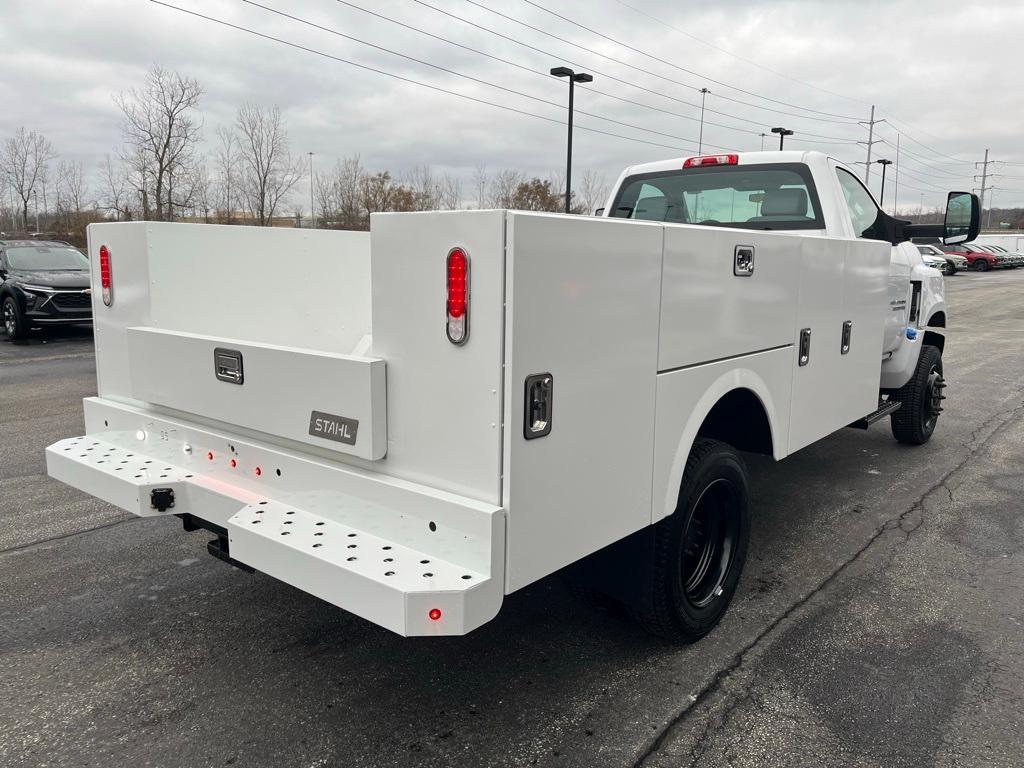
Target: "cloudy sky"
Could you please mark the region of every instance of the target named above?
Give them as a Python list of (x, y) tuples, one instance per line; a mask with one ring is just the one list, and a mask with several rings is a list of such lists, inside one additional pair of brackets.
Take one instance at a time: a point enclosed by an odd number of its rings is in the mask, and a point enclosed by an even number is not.
[[(471, 198), (473, 169), (480, 164), (543, 176), (564, 166), (566, 83), (545, 73), (560, 63), (594, 74), (594, 83), (578, 90), (574, 169), (598, 171), (611, 182), (625, 165), (696, 152), (702, 87), (709, 88), (703, 136), (705, 149), (759, 149), (762, 133), (777, 125), (795, 130), (786, 147), (823, 150), (846, 162), (865, 160), (866, 121), (873, 103), (881, 120), (873, 156), (894, 159), (900, 133), (899, 203), (907, 209), (940, 205), (947, 189), (977, 187), (975, 163), (990, 149), (996, 206), (1024, 203), (1024, 67), (1021, 63), (1024, 3), (1014, 0), (982, 2), (835, 0), (729, 0), (672, 3), (649, 0), (345, 0), (166, 0), (170, 4), (277, 39), (266, 39), (145, 0), (4, 0), (0, 34), (0, 138), (22, 125), (45, 133), (61, 154), (93, 169), (120, 144), (119, 114), (111, 94), (140, 84), (153, 62), (199, 79), (205, 88), (201, 109), (205, 135), (212, 139), (243, 101), (281, 106), (295, 152), (314, 152), (318, 169), (357, 152), (368, 168), (399, 173), (424, 163), (460, 176)], [(892, 205), (891, 166), (885, 204)]]

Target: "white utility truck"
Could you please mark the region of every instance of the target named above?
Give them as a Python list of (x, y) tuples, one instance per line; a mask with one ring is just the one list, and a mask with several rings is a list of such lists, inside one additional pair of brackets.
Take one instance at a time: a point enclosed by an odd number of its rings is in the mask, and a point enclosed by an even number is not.
[(945, 226), (913, 226), (885, 215), (853, 172), (823, 154), (788, 151), (686, 158), (630, 168), (622, 175), (601, 217), (584, 217), (501, 210), (374, 214), (369, 233), (137, 222), (89, 226), (99, 395), (84, 400), (86, 435), (62, 440), (46, 449), (49, 475), (140, 516), (176, 515), (188, 530), (211, 531), (210, 553), (241, 568), (261, 571), (403, 635), (464, 635), (497, 615), (504, 596), (561, 569), (591, 590), (626, 604), (648, 629), (673, 639), (694, 640), (716, 625), (734, 594), (745, 558), (749, 533), (747, 477), (741, 451), (783, 458), (839, 429), (891, 416), (895, 438), (916, 445), (929, 440), (942, 404), (943, 281), (908, 240), (913, 234), (963, 242), (977, 233), (978, 203), (970, 193), (951, 193)]

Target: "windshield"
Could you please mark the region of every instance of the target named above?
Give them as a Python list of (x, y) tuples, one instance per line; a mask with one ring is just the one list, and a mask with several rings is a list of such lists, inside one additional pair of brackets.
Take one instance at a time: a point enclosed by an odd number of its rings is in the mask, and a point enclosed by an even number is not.
[(6, 252), (8, 261), (11, 268), (21, 270), (58, 271), (70, 270), (75, 271), (84, 271), (89, 269), (89, 263), (86, 257), (80, 252), (72, 248), (64, 246), (49, 247), (41, 246), (31, 246), (27, 247), (11, 247)]
[(725, 226), (749, 229), (824, 229), (816, 191), (807, 166), (797, 163), (787, 164), (729, 165), (670, 170), (637, 175), (625, 180), (613, 207), (611, 216), (640, 220)]

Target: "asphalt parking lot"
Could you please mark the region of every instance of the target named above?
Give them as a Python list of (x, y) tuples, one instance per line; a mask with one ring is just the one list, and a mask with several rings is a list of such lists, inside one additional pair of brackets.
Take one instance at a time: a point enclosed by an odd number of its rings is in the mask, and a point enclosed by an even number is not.
[(177, 518), (136, 519), (45, 477), (44, 446), (82, 430), (80, 398), (95, 391), (89, 332), (73, 329), (19, 344), (0, 343), (0, 766), (822, 766), (1020, 766), (1024, 761), (1024, 388), (1024, 272), (948, 277), (947, 408), (932, 442), (922, 449), (898, 446), (883, 423), (866, 432), (845, 430), (780, 463), (751, 459), (755, 520), (750, 559), (736, 600), (721, 627), (697, 645), (674, 648), (648, 638), (630, 623), (577, 604), (554, 577), (512, 595), (495, 621), (464, 638), (402, 639), (267, 577), (240, 572), (206, 555), (206, 535), (184, 533)]

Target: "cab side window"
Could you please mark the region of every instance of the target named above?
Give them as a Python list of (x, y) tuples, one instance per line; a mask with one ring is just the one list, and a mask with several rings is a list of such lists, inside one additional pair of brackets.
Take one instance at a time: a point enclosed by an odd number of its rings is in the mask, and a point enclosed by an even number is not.
[(856, 237), (874, 239), (884, 239), (876, 231), (876, 224), (880, 217), (880, 211), (870, 194), (856, 177), (842, 168), (836, 168), (837, 174)]

